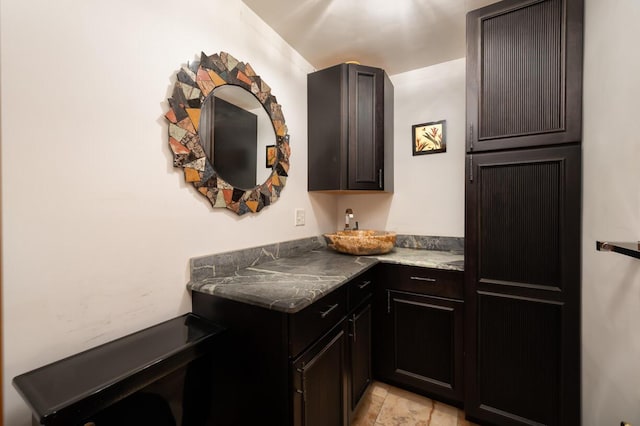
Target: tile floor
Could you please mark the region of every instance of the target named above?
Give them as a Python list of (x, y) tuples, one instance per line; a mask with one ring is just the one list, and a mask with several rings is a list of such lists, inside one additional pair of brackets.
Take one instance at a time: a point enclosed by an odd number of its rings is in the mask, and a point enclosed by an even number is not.
[(352, 426), (477, 426), (476, 424), (465, 420), (463, 412), (456, 408), (404, 390), (379, 382), (373, 382), (364, 396), (352, 420)]

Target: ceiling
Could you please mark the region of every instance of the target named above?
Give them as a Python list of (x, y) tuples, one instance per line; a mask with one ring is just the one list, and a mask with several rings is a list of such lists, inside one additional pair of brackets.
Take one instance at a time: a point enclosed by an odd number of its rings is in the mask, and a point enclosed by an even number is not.
[(382, 68), (390, 75), (396, 74), (459, 58), (465, 57), (465, 16), (467, 12), (496, 2), (496, 0), (241, 0), (250, 8), (318, 70), (347, 61), (356, 61), (366, 65)]

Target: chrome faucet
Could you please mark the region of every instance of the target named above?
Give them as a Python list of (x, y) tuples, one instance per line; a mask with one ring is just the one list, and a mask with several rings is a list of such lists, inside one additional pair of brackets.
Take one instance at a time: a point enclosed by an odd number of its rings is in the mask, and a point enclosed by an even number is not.
[(354, 218), (354, 214), (352, 209), (351, 208), (347, 208), (345, 214), (345, 230), (352, 230), (350, 229), (358, 230), (358, 223), (356, 220), (355, 224), (355, 228), (351, 228), (350, 221)]

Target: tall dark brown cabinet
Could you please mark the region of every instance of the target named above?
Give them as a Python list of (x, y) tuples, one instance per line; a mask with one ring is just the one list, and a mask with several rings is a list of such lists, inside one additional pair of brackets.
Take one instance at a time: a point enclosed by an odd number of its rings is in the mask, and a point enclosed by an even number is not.
[(580, 425), (580, 314), (582, 38), (583, 0), (506, 0), (469, 13), (467, 19), (467, 138), (465, 272), (465, 411), (469, 417), (483, 424), (512, 425)]

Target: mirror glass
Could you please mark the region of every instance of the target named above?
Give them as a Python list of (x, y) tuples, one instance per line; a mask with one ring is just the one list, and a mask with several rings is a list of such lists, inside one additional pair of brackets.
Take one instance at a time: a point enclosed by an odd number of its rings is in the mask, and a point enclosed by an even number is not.
[(243, 189), (250, 189), (263, 182), (272, 174), (273, 162), (267, 161), (267, 147), (275, 147), (276, 135), (270, 118), (259, 100), (250, 92), (238, 86), (232, 85), (224, 85), (214, 89), (204, 102), (201, 109), (199, 130), (201, 142), (207, 157), (220, 177), (235, 187)]
[(168, 134), (169, 146), (173, 154), (173, 166), (183, 170), (185, 181), (193, 185), (200, 194), (208, 199), (212, 207), (229, 209), (240, 215), (259, 212), (279, 199), (288, 178), (290, 150), (289, 137), (281, 106), (271, 92), (271, 88), (255, 71), (249, 63), (243, 63), (224, 51), (210, 56), (202, 52), (199, 60), (182, 67), (178, 72), (172, 94), (168, 101), (170, 108), (164, 117), (169, 121)]

